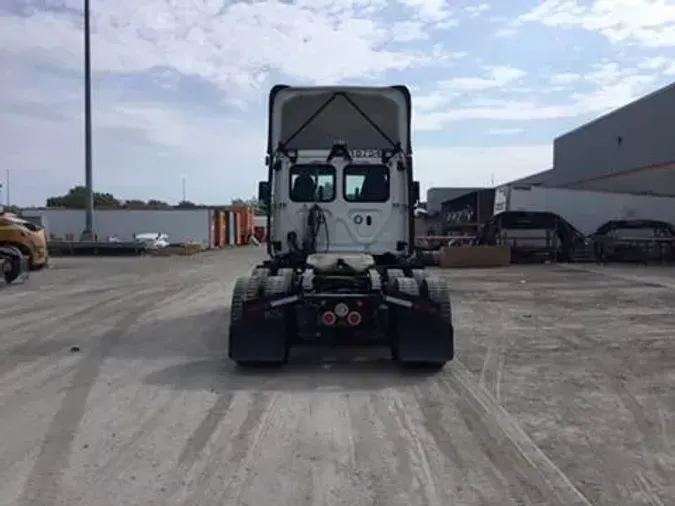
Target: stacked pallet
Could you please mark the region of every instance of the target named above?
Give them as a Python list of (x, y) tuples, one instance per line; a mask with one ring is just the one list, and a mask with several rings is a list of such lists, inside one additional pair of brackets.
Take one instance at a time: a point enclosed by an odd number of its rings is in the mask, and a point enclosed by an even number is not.
[(443, 268), (467, 268), (490, 267), (504, 267), (510, 265), (511, 261), (511, 250), (509, 246), (489, 246), (470, 246), (448, 247), (442, 248), (440, 256), (440, 266)]

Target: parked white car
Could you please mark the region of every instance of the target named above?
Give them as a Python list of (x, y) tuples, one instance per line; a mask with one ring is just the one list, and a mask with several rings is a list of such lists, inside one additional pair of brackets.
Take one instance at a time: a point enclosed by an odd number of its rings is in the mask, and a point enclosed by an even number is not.
[(163, 248), (169, 246), (169, 239), (167, 234), (163, 233), (140, 233), (134, 234), (134, 240), (141, 242), (146, 244), (148, 248), (155, 249)]

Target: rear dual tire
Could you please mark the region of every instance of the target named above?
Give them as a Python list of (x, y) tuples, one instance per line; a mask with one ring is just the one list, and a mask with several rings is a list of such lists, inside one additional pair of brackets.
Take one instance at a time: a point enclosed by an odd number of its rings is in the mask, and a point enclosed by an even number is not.
[[(415, 269), (412, 273), (413, 277), (402, 277), (398, 272), (394, 275), (389, 290), (393, 296), (397, 293), (416, 298), (423, 297), (439, 305), (440, 316), (444, 324), (452, 325), (452, 313), (448, 286), (446, 281), (439, 277), (430, 275), (428, 271), (421, 269)], [(448, 361), (444, 359), (434, 360), (407, 360), (400, 354), (396, 343), (392, 343), (391, 351), (392, 358), (402, 369), (431, 372), (442, 370)]]
[[(252, 301), (261, 296), (269, 296), (282, 295), (290, 292), (293, 280), (293, 271), (275, 276), (270, 275), (269, 270), (254, 272), (252, 276), (243, 277), (238, 279), (233, 292), (231, 311), (231, 318), (233, 322), (243, 319), (243, 306), (244, 302)], [(284, 352), (278, 360), (268, 360), (244, 359), (232, 358), (239, 368), (276, 368), (285, 365), (288, 361), (290, 350), (288, 339), (288, 323), (287, 316), (284, 312), (283, 324), (284, 329), (279, 337), (284, 340)], [(230, 351), (234, 347), (230, 341)]]

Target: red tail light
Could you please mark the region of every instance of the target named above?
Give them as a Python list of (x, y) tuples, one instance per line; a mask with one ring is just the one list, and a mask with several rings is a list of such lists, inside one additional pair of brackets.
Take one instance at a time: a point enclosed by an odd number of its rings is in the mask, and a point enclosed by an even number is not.
[(331, 326), (335, 324), (337, 317), (332, 311), (325, 311), (322, 316), (322, 320), (323, 324), (327, 326)]
[(355, 311), (353, 311), (349, 313), (347, 317), (347, 321), (351, 326), (355, 326), (359, 325), (362, 321), (362, 317), (360, 313)]

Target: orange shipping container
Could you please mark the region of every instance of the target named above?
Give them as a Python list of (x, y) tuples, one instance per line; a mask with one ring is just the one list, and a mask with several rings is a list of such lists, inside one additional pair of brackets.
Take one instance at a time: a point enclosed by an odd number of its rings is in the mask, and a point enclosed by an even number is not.
[(241, 224), (242, 222), (241, 213), (237, 212), (238, 211), (233, 211), (234, 217), (234, 229), (235, 245), (242, 245), (241, 234)]
[(225, 246), (226, 242), (225, 213), (219, 210), (214, 210), (213, 215), (212, 228), (213, 246), (217, 248), (221, 248)]
[(249, 206), (231, 206), (230, 209), (235, 212), (240, 216), (240, 230), (241, 234), (250, 232), (253, 230), (254, 212), (253, 208)]
[(250, 234), (254, 233), (254, 224), (255, 214), (253, 208), (249, 206), (242, 206), (239, 205), (235, 206), (229, 206), (228, 211), (235, 213), (238, 224), (236, 228), (237, 230), (237, 244), (241, 245), (247, 243), (247, 240)]

